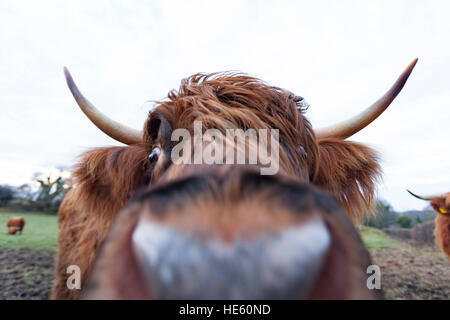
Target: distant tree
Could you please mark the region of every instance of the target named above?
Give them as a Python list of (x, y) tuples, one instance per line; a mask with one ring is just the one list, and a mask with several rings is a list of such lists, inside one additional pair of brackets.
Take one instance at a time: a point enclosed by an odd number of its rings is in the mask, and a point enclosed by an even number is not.
[(28, 184), (23, 184), (18, 187), (16, 191), (16, 198), (26, 199), (28, 200), (32, 200), (34, 194), (30, 185)]
[(0, 206), (6, 206), (14, 197), (15, 192), (13, 188), (11, 186), (5, 185), (0, 185)]
[(399, 216), (396, 222), (400, 227), (405, 228), (411, 228), (412, 226), (412, 219), (406, 216)]
[(378, 199), (376, 206), (379, 211), (382, 211), (393, 212), (393, 209), (391, 204), (385, 200), (383, 199)]
[(67, 183), (66, 179), (62, 177), (62, 170), (60, 170), (58, 177), (52, 180), (50, 175), (45, 176), (40, 173), (35, 173), (33, 180), (39, 183), (39, 188), (33, 200), (37, 210), (40, 210), (45, 212), (54, 213), (58, 210), (61, 201), (65, 194), (69, 188), (69, 184)]
[(421, 218), (418, 216), (416, 218), (416, 224), (421, 224), (423, 222)]
[(364, 221), (364, 225), (372, 227), (381, 229), (388, 228), (389, 226), (394, 224), (398, 216), (393, 210), (392, 206), (385, 200), (381, 199), (378, 199), (374, 208), (372, 212), (365, 216)]

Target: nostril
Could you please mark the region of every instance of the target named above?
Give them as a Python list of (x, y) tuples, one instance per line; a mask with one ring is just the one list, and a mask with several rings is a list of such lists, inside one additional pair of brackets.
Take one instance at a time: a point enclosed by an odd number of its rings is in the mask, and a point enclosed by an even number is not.
[(302, 299), (307, 298), (314, 282), (320, 271), (330, 245), (330, 236), (326, 226), (319, 218), (277, 232), (248, 239), (236, 239), (230, 243), (225, 243), (217, 237), (207, 239), (185, 234), (178, 230), (147, 220), (140, 222), (133, 233), (133, 248), (147, 287), (153, 298), (160, 299)]

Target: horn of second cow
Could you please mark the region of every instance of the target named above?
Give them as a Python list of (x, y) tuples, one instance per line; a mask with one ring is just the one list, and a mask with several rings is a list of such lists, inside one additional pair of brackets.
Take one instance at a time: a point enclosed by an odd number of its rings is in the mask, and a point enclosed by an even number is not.
[(428, 195), (424, 196), (418, 195), (407, 189), (406, 191), (412, 195), (413, 196), (417, 198), (422, 200), (429, 201), (433, 200), (435, 198), (443, 197), (446, 195), (444, 194), (440, 194)]

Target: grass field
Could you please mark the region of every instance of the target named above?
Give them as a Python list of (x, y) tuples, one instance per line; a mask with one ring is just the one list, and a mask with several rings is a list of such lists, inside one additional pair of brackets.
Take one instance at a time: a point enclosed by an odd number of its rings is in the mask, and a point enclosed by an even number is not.
[(364, 244), (369, 250), (384, 248), (395, 248), (400, 247), (400, 243), (385, 235), (381, 230), (369, 227), (364, 226), (360, 226), (358, 229)]
[[(0, 212), (0, 246), (15, 248), (28, 248), (34, 250), (40, 250), (45, 249), (54, 251), (57, 247), (57, 237), (58, 231), (57, 216), (53, 215), (38, 213), (16, 213)], [(26, 223), (22, 234), (10, 235), (7, 232), (7, 220), (12, 216), (20, 216), (25, 218)]]

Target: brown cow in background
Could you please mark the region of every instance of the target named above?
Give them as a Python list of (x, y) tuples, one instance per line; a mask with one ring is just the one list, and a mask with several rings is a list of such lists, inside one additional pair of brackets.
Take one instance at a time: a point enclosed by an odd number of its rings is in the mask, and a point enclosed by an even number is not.
[[(183, 80), (178, 91), (173, 91), (150, 112), (142, 131), (129, 128), (108, 118), (97, 110), (80, 92), (66, 68), (65, 73), (69, 88), (82, 111), (105, 133), (128, 146), (95, 149), (83, 154), (73, 175), (75, 186), (66, 194), (59, 211), (59, 242), (52, 299), (75, 299), (81, 296), (81, 290), (69, 290), (66, 285), (68, 265), (80, 267), (84, 298), (143, 299), (181, 298), (239, 298), (248, 299), (271, 298), (329, 299), (380, 298), (380, 293), (366, 288), (366, 268), (371, 264), (369, 255), (351, 222), (359, 220), (372, 203), (376, 183), (381, 173), (378, 154), (365, 145), (345, 140), (369, 124), (387, 108), (401, 90), (418, 60), (414, 60), (384, 96), (357, 116), (334, 126), (314, 130), (305, 116), (306, 107), (303, 98), (247, 75), (231, 73), (197, 74)], [(279, 172), (273, 176), (263, 176), (257, 173), (262, 164), (246, 165), (186, 165), (173, 162), (170, 155), (174, 147), (171, 137), (175, 129), (184, 128), (192, 134), (194, 121), (202, 121), (203, 129), (216, 129), (223, 135), (227, 129), (279, 129)], [(247, 141), (249, 152), (256, 152), (255, 146)], [(188, 148), (200, 148), (195, 140)]]
[(25, 223), (25, 219), (22, 217), (10, 217), (8, 220), (7, 224), (8, 230), (8, 234), (14, 235), (17, 231), (18, 232), (22, 233)]
[(432, 195), (426, 196), (420, 196), (415, 194), (408, 190), (407, 190), (410, 194), (417, 198), (424, 200), (430, 201), (430, 204), (434, 210), (438, 213), (435, 220), (435, 236), (436, 242), (444, 253), (446, 254), (449, 261), (450, 261), (450, 192), (445, 194)]

